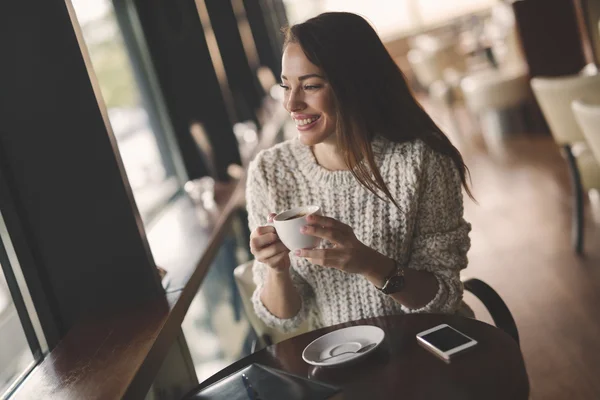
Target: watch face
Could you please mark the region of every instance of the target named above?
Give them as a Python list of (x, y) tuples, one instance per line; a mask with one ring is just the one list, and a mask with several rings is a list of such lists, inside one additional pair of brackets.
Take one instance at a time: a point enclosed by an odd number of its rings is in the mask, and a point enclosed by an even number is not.
[(405, 281), (403, 275), (397, 275), (390, 278), (385, 288), (385, 290), (381, 290), (386, 294), (391, 294), (396, 293), (402, 290), (404, 286)]

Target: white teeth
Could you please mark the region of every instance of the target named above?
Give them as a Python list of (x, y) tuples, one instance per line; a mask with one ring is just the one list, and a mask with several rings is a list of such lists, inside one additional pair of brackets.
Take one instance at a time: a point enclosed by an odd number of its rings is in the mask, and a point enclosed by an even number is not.
[(297, 126), (302, 126), (307, 125), (315, 121), (320, 117), (313, 117), (315, 118), (303, 119), (302, 120), (296, 119), (295, 122)]

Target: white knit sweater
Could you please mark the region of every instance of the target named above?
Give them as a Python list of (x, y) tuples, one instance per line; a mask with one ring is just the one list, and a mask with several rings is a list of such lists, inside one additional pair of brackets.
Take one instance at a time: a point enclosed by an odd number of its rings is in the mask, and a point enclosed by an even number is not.
[(291, 276), (302, 300), (302, 307), (296, 316), (288, 319), (279, 319), (270, 312), (259, 299), (269, 266), (256, 261), (253, 270), (257, 287), (252, 299), (256, 313), (267, 325), (285, 332), (293, 331), (307, 318), (312, 329), (364, 318), (393, 314), (424, 312), (454, 313), (464, 306), (462, 302), (463, 287), (459, 276), (460, 270), (467, 266), (467, 252), (470, 246), (469, 232), (471, 227), (463, 218), (463, 204), (460, 179), (457, 169), (450, 158), (436, 153), (420, 140), (398, 144), (379, 136), (371, 142), (376, 162), (390, 191), (400, 208), (389, 201), (380, 199), (359, 184), (350, 171), (329, 171), (318, 164), (310, 148), (295, 140), (287, 141), (259, 153), (249, 166), (247, 188), (247, 202), (250, 230), (266, 223), (268, 214), (299, 206), (319, 205), (325, 215), (336, 219), (352, 227), (357, 238), (366, 245), (410, 268), (431, 271), (437, 278), (439, 289), (434, 299), (430, 303), (419, 309), (410, 309), (381, 293), (362, 276), (312, 264), (291, 254)]

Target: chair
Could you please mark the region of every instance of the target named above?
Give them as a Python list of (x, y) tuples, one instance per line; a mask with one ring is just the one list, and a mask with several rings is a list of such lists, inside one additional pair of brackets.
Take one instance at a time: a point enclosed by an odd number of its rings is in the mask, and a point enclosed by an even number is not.
[[(424, 34), (413, 39), (413, 45), (407, 56), (411, 69), (420, 85), (426, 89), (429, 89), (430, 85), (439, 80), (446, 81), (449, 74), (451, 76), (456, 74), (460, 75), (465, 72), (466, 67), (464, 58), (457, 52), (456, 44), (452, 41), (445, 41), (440, 38), (432, 37)], [(453, 82), (446, 82), (450, 84)]]
[(486, 283), (476, 278), (472, 278), (463, 282), (464, 289), (470, 292), (478, 298), (488, 310), (497, 328), (501, 329), (513, 338), (520, 347), (520, 340), (518, 330), (516, 324), (512, 315), (505, 303), (496, 291)]
[(583, 200), (583, 193), (590, 189), (600, 187), (600, 166), (591, 153), (584, 135), (575, 119), (571, 105), (574, 100), (585, 98), (595, 102), (600, 102), (600, 74), (593, 75), (580, 74), (574, 75), (557, 77), (533, 78), (531, 84), (536, 98), (557, 144), (562, 147), (570, 169), (573, 192), (573, 228), (572, 239), (574, 248), (577, 254), (582, 254), (584, 241)]
[(596, 161), (600, 164), (600, 102), (589, 103), (586, 98), (573, 101), (572, 108), (576, 121), (577, 121), (590, 148), (595, 157)]
[(426, 89), (431, 100), (437, 105), (447, 110), (451, 119), (452, 129), (459, 131), (458, 119), (455, 114), (455, 105), (462, 100), (462, 94), (460, 90), (460, 80), (466, 69), (465, 60), (458, 51), (454, 40), (445, 40), (427, 35), (419, 35), (412, 40), (411, 47), (407, 55), (408, 62), (416, 80), (422, 88)]
[[(274, 329), (267, 327), (258, 317), (255, 313), (251, 300), (252, 295), (256, 287), (253, 280), (252, 269), (253, 261), (249, 261), (237, 267), (234, 271), (235, 280), (242, 299), (243, 307), (246, 313), (248, 319), (258, 338), (258, 343), (253, 344), (252, 352), (261, 347), (268, 346), (309, 331), (309, 327), (307, 322), (303, 323), (298, 330), (292, 333), (284, 334)], [(508, 334), (519, 344), (519, 336), (516, 324), (509, 309), (496, 291), (484, 282), (478, 279), (473, 278), (468, 280), (464, 281), (464, 288), (473, 294), (484, 304), (491, 316), (497, 328), (504, 330)]]
[[(521, 133), (527, 129), (524, 120), (524, 108), (531, 99), (531, 93), (528, 82), (529, 78), (526, 67), (521, 64), (515, 64), (510, 66), (476, 72), (464, 78), (460, 84), (466, 104), (471, 114), (481, 119), (483, 134), (487, 144), (493, 146), (502, 137), (509, 133)], [(509, 111), (508, 116), (516, 116), (508, 121), (513, 123), (507, 126), (505, 115)], [(512, 114), (517, 111), (521, 114)]]
[(485, 22), (485, 34), (491, 43), (492, 51), (496, 60), (500, 66), (519, 65), (527, 66), (521, 46), (521, 39), (517, 27), (515, 15), (511, 5), (506, 2), (500, 1), (491, 7), (490, 19)]
[(423, 88), (428, 89), (433, 82), (443, 79), (443, 73), (436, 61), (437, 61), (434, 53), (425, 51), (421, 49), (410, 49), (407, 55), (409, 63), (417, 81)]
[(282, 333), (275, 329), (268, 327), (256, 314), (251, 299), (256, 287), (253, 278), (253, 260), (240, 265), (234, 269), (234, 278), (240, 294), (242, 301), (243, 308), (252, 327), (256, 334), (258, 341), (252, 345), (252, 352), (263, 347), (280, 342), (286, 339), (299, 335), (308, 331), (308, 323), (304, 322), (297, 330), (291, 333)]

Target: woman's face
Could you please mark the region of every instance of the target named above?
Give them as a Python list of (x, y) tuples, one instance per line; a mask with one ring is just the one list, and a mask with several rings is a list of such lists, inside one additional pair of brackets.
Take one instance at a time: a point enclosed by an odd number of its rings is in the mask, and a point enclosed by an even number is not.
[(327, 141), (332, 142), (335, 137), (336, 116), (332, 90), (321, 69), (310, 62), (299, 44), (291, 43), (286, 46), (282, 60), (282, 86), (284, 90), (284, 106), (294, 120), (299, 133), (299, 140), (304, 144), (310, 146)]

